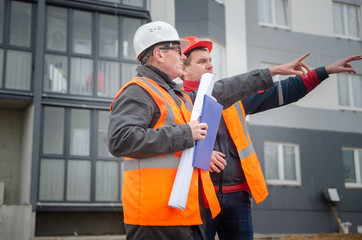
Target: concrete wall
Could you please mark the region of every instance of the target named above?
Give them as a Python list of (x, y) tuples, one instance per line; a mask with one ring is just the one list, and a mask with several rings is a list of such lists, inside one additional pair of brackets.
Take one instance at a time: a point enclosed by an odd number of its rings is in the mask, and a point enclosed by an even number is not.
[(29, 240), (32, 236), (34, 223), (33, 219), (32, 208), (29, 203), (30, 189), (31, 163), (31, 156), (32, 146), (31, 142), (32, 132), (32, 107), (25, 109), (0, 109), (0, 182), (4, 182), (4, 197), (3, 202), (0, 202), (0, 239), (5, 240)]
[(19, 184), (21, 160), (22, 142), (23, 128), (24, 110), (16, 110), (0, 109), (0, 177), (0, 181), (5, 183), (4, 204), (7, 205), (15, 205), (19, 204), (19, 198), (20, 182)]

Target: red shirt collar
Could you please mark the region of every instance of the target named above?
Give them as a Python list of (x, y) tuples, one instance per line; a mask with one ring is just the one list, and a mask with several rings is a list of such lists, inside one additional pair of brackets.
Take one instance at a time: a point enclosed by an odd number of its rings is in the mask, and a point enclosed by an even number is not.
[(192, 81), (184, 80), (183, 83), (184, 91), (189, 92), (191, 92), (197, 89), (198, 89), (200, 82), (201, 81)]

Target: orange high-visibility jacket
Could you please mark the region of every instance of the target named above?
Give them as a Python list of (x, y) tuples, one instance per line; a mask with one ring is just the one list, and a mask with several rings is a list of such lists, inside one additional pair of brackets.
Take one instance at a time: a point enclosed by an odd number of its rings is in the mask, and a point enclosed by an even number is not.
[[(193, 172), (186, 207), (184, 210), (177, 209), (167, 206), (176, 174), (177, 169), (182, 152), (178, 152), (149, 158), (139, 159), (126, 158), (124, 165), (124, 173), (122, 197), (125, 223), (135, 225), (164, 226), (189, 225), (198, 225), (202, 223), (199, 206), (199, 197), (203, 197), (209, 206), (214, 217), (220, 212), (220, 208), (209, 173), (208, 171), (194, 169)], [(129, 84), (137, 84), (147, 91), (151, 95), (161, 112), (161, 116), (153, 128), (156, 129), (163, 126), (168, 126), (175, 123), (180, 124), (184, 124), (190, 121), (192, 106), (192, 102), (188, 95), (183, 94), (187, 100), (186, 103), (180, 99), (181, 105), (181, 109), (176, 103), (166, 90), (150, 79), (142, 77), (134, 78), (120, 89), (112, 104)], [(199, 172), (204, 196), (199, 196)]]
[(239, 101), (233, 105), (222, 112), (227, 128), (234, 143), (237, 148), (238, 154), (241, 161), (241, 165), (249, 187), (252, 194), (256, 203), (258, 203), (264, 200), (268, 194), (268, 192), (263, 174), (257, 157), (252, 144), (247, 128), (245, 113), (242, 103)]

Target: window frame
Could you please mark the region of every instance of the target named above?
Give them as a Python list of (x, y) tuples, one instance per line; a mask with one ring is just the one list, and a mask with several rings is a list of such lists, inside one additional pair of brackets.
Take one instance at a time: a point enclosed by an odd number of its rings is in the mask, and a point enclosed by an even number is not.
[[(3, 93), (15, 94), (13, 93), (20, 94), (19, 97), (31, 100), (33, 89), (33, 75), (34, 73), (32, 69), (34, 64), (34, 52), (35, 32), (36, 10), (36, 5), (34, 0), (25, 1), (21, 0), (12, 1), (8, 0), (4, 0), (4, 11), (3, 22), (3, 36), (2, 43), (0, 43), (0, 47), (3, 51), (3, 55), (2, 76), (0, 76), (0, 82), (1, 80), (0, 89)], [(29, 89), (22, 89), (16, 88), (6, 87), (6, 79), (8, 52), (10, 51), (24, 52), (30, 54), (30, 64)], [(30, 4), (31, 13), (30, 26), (30, 39), (29, 46), (19, 46), (10, 44), (11, 18), (12, 8), (14, 2)], [(26, 97), (29, 96), (30, 98)]]
[[(122, 201), (122, 196), (121, 192), (123, 180), (123, 171), (124, 159), (123, 157), (105, 156), (99, 156), (98, 151), (99, 126), (100, 112), (107, 112), (109, 109), (95, 108), (94, 109), (60, 105), (44, 104), (42, 107), (42, 116), (41, 121), (42, 131), (39, 149), (40, 149), (39, 164), (39, 190), (37, 196), (37, 205), (40, 211), (57, 210), (67, 209), (79, 211), (100, 210), (104, 210), (121, 211)], [(64, 170), (63, 195), (62, 200), (40, 200), (40, 186), (41, 182), (40, 175), (41, 164), (42, 160), (60, 160), (64, 161)], [(67, 189), (68, 161), (89, 161), (91, 166), (90, 173), (90, 200), (67, 200)], [(62, 153), (55, 154), (51, 153), (44, 153), (44, 140), (45, 112), (47, 107), (64, 109), (63, 146)], [(118, 198), (118, 201), (96, 201), (96, 167), (98, 162), (118, 162), (118, 188), (116, 189)], [(71, 118), (72, 110), (85, 110), (89, 111), (90, 124), (89, 128), (90, 132), (90, 139), (89, 144), (90, 150), (88, 155), (79, 155), (71, 154), (70, 146), (71, 142)]]
[[(359, 151), (361, 151), (362, 153), (362, 148), (343, 147), (341, 151), (346, 150), (353, 151), (353, 157), (355, 169), (356, 181), (355, 183), (347, 183), (344, 178), (345, 188), (362, 188), (362, 172), (360, 171), (362, 168), (360, 165), (359, 158), (361, 158), (362, 160), (362, 156), (359, 156)], [(342, 160), (344, 164), (344, 160), (342, 156)]]
[[(362, 38), (361, 19), (361, 7), (357, 5), (349, 4), (342, 2), (337, 1), (333, 1), (333, 8), (335, 4), (337, 4), (342, 5), (343, 9), (343, 14), (342, 19), (343, 17), (344, 34), (338, 34), (333, 31), (334, 36), (338, 38), (348, 39), (357, 40), (361, 40)], [(359, 37), (356, 37), (349, 35), (349, 23), (347, 10), (347, 6), (352, 6), (356, 8), (357, 10), (357, 19), (356, 19), (359, 26)], [(333, 13), (333, 21), (335, 21), (335, 17)]]
[[(94, 87), (84, 94), (82, 93), (72, 92), (71, 88), (72, 84), (71, 81), (72, 67), (71, 63), (72, 59), (86, 59), (92, 61), (91, 75), (92, 82), (92, 86), (98, 86), (98, 73), (101, 62), (110, 62), (118, 64), (117, 70), (120, 75), (118, 79), (119, 83), (119, 88), (130, 79), (123, 80), (123, 67), (129, 64), (134, 65), (138, 65), (138, 61), (135, 59), (125, 57), (123, 54), (124, 28), (125, 18), (140, 20), (140, 24), (144, 24), (147, 19), (143, 15), (145, 14), (133, 14), (132, 10), (124, 7), (119, 7), (119, 12), (114, 13), (114, 8), (113, 11), (106, 9), (94, 9), (87, 7), (80, 8), (79, 3), (76, 1), (69, 5), (59, 4), (59, 1), (55, 0), (50, 0), (46, 7), (44, 30), (44, 42), (47, 43), (48, 19), (48, 7), (55, 7), (64, 8), (67, 14), (67, 18), (66, 22), (67, 28), (66, 32), (67, 36), (67, 45), (65, 51), (49, 50), (44, 43), (44, 57), (42, 89), (43, 96), (47, 96), (66, 99), (66, 98), (89, 99), (96, 99), (100, 101), (111, 101), (114, 96), (110, 96), (99, 94), (96, 87)], [(85, 54), (75, 53), (72, 48), (73, 43), (71, 41), (73, 33), (72, 24), (74, 11), (81, 11), (90, 12), (92, 21), (91, 28), (92, 33), (91, 37), (92, 45), (92, 50), (91, 54)], [(58, 91), (53, 91), (45, 88), (46, 76), (44, 72), (46, 67), (45, 60), (45, 55), (64, 57), (67, 59), (67, 88), (65, 92)], [(100, 30), (101, 15), (116, 16), (118, 25), (117, 31), (118, 41), (118, 57), (101, 56), (99, 48), (100, 38), (99, 34)], [(93, 1), (99, 4), (107, 3), (105, 2)], [(79, 7), (73, 7), (73, 5), (77, 6)]]
[[(353, 90), (353, 85), (352, 81), (353, 81), (352, 77), (354, 77), (358, 76), (359, 79), (362, 83), (362, 76), (360, 75), (352, 75), (343, 73), (336, 75), (337, 79), (337, 85), (338, 97), (339, 98), (341, 93), (338, 86), (340, 81), (344, 81), (343, 80), (339, 78), (341, 77), (338, 75), (342, 75), (346, 77), (347, 79), (347, 87), (348, 93), (347, 93), (349, 101), (349, 106), (344, 106), (340, 105), (339, 99), (338, 99), (338, 103), (339, 109), (343, 110), (354, 111), (362, 112), (362, 107), (355, 107), (354, 94), (355, 94)], [(360, 93), (361, 94), (362, 96), (362, 93)]]
[[(266, 174), (267, 168), (267, 161), (265, 153), (265, 146), (269, 144), (270, 145), (271, 145), (277, 146), (278, 157), (277, 161), (278, 165), (278, 169), (279, 179), (267, 179), (267, 175), (265, 174), (266, 181), (268, 185), (285, 186), (301, 186), (302, 184), (301, 174), (300, 157), (300, 151), (299, 144), (282, 142), (277, 142), (265, 141), (264, 144), (264, 154), (265, 172)], [(284, 177), (284, 163), (283, 146), (290, 146), (294, 147), (295, 161), (296, 180), (285, 180)]]
[[(285, 10), (285, 14), (287, 19), (287, 24), (285, 25), (281, 25), (277, 24), (276, 17), (276, 6), (275, 1), (277, 0), (269, 0), (271, 5), (270, 14), (271, 12), (271, 23), (269, 22), (262, 22), (259, 15), (258, 16), (258, 21), (259, 25), (265, 27), (269, 27), (281, 29), (290, 30), (290, 1), (288, 0), (286, 0), (287, 4), (287, 6)], [(259, 8), (261, 7), (259, 6), (258, 6)]]

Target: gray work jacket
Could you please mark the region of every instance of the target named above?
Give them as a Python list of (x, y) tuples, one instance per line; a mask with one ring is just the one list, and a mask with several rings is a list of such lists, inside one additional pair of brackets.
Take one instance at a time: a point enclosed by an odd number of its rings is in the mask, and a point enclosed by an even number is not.
[[(113, 103), (108, 132), (108, 145), (110, 153), (118, 157), (124, 156), (141, 159), (180, 151), (194, 146), (191, 129), (188, 124), (165, 126), (154, 129), (152, 128), (155, 124), (160, 116), (160, 111), (150, 94), (141, 87), (135, 84), (130, 84)], [(264, 90), (273, 87), (273, 81), (269, 69), (261, 69), (219, 80), (215, 83), (212, 95), (226, 108), (230, 106), (237, 101), (245, 98), (258, 91)], [(139, 66), (136, 70), (139, 76), (150, 78), (166, 90), (172, 96), (176, 103), (180, 106), (179, 98), (177, 96), (182, 98), (180, 87), (166, 74), (157, 68), (150, 66)], [(197, 91), (187, 93), (194, 103)]]

